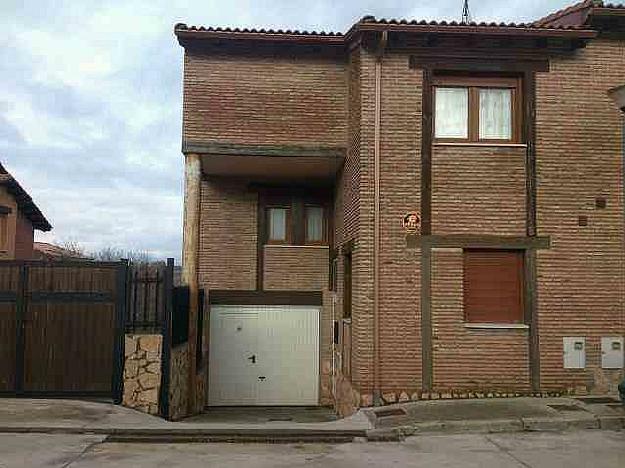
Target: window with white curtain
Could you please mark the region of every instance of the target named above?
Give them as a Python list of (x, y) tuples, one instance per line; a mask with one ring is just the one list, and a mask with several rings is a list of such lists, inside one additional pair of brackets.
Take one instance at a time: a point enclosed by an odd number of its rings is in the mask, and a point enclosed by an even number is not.
[(288, 208), (268, 208), (269, 241), (271, 242), (278, 243), (287, 241), (287, 220)]
[(436, 138), (468, 139), (469, 127), (469, 92), (468, 88), (456, 87), (437, 87), (435, 94), (435, 134)]
[(324, 211), (322, 207), (318, 206), (306, 206), (306, 243), (321, 243), (324, 239)]
[(520, 97), (521, 81), (520, 77), (495, 77), (487, 75), (453, 75), (444, 74), (434, 77), (433, 99), (434, 103), (433, 115), (434, 137), (439, 142), (502, 142), (513, 143), (520, 142), (521, 132), (520, 110), (521, 101)]
[(479, 138), (485, 140), (512, 140), (512, 91), (509, 89), (479, 89)]

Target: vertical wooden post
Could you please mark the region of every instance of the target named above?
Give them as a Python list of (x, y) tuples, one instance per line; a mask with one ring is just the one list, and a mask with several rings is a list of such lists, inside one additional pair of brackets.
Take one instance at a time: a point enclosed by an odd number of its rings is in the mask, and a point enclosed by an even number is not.
[(16, 360), (14, 376), (14, 387), (16, 395), (22, 395), (24, 391), (25, 373), (25, 347), (26, 343), (25, 336), (25, 317), (27, 310), (28, 274), (28, 266), (22, 263), (19, 267), (19, 275), (16, 305)]
[(170, 419), (169, 402), (169, 395), (171, 375), (170, 376), (171, 356), (172, 329), (173, 293), (173, 282), (174, 258), (168, 258), (163, 281), (163, 306), (164, 312), (162, 334), (161, 378), (161, 385), (159, 399), (159, 414), (166, 419)]
[(199, 287), (198, 274), (199, 229), (200, 213), (201, 169), (200, 155), (194, 153), (185, 155), (185, 178), (184, 213), (182, 275), (183, 282), (189, 287), (189, 315), (188, 352), (189, 359), (188, 406), (187, 410), (190, 415), (194, 412), (196, 396), (196, 355), (197, 333), (198, 291)]
[[(425, 240), (432, 234), (431, 223), (432, 188), (432, 145), (433, 129), (432, 70), (424, 67), (423, 72), (422, 97), (422, 126), (421, 159), (421, 234)], [(433, 343), (431, 300), (431, 284), (432, 250), (430, 242), (422, 241), (421, 246), (421, 291), (420, 295), (421, 303), (422, 375), (422, 389), (428, 392), (432, 390), (434, 381), (433, 372)]]
[(115, 302), (115, 327), (114, 348), (113, 365), (112, 390), (113, 400), (115, 404), (121, 404), (123, 399), (123, 380), (125, 349), (124, 351), (125, 339), (124, 341), (125, 334), (127, 294), (128, 260), (124, 260), (116, 267), (115, 274), (116, 291)]

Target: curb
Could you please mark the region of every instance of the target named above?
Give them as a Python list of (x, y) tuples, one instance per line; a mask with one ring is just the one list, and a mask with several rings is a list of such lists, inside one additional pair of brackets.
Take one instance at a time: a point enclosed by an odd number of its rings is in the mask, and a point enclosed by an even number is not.
[(409, 436), (414, 436), (424, 434), (502, 433), (523, 432), (560, 432), (570, 430), (586, 430), (591, 429), (614, 430), (625, 430), (625, 416), (597, 416), (592, 417), (572, 419), (532, 418), (485, 420), (443, 421), (420, 423), (404, 426), (372, 429), (367, 432), (367, 441), (400, 441)]
[(173, 443), (196, 442), (230, 442), (251, 443), (255, 442), (272, 443), (293, 443), (297, 442), (338, 443), (352, 442), (356, 439), (366, 438), (367, 434), (366, 430), (327, 429), (329, 430), (286, 428), (212, 428), (208, 429), (198, 428), (179, 428), (174, 430), (166, 428), (141, 428), (71, 427), (48, 426), (46, 427), (0, 427), (0, 433), (25, 434), (67, 434), (76, 435), (83, 434), (107, 436), (103, 442), (138, 443)]

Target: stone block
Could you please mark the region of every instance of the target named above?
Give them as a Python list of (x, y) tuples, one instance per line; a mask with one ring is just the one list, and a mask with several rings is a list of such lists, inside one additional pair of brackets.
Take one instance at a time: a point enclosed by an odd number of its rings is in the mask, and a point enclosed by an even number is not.
[(140, 349), (150, 353), (157, 353), (159, 356), (161, 353), (161, 342), (162, 340), (160, 335), (145, 335), (140, 337)]
[(365, 407), (369, 407), (373, 406), (373, 398), (371, 394), (364, 394), (360, 396), (361, 404), (360, 406)]
[(138, 397), (138, 401), (144, 404), (157, 404), (158, 402), (158, 389), (154, 388), (154, 389), (145, 390), (139, 393)]
[(384, 393), (382, 396), (383, 401), (388, 404), (395, 403), (396, 403), (397, 399), (397, 397), (395, 393), (393, 392), (388, 392), (390, 393)]
[(138, 375), (139, 369), (139, 365), (137, 361), (133, 359), (130, 359), (126, 361), (124, 369), (124, 378), (126, 379), (130, 379), (134, 378)]
[(145, 370), (149, 373), (156, 374), (160, 374), (161, 370), (161, 363), (159, 362), (150, 362), (145, 368)]
[(124, 344), (125, 342), (125, 357), (127, 358), (137, 352), (137, 341), (133, 335), (125, 335)]
[(142, 389), (150, 389), (154, 388), (158, 386), (160, 382), (160, 376), (154, 374), (150, 374), (144, 373), (146, 374), (141, 374), (138, 378), (138, 382)]
[(405, 402), (410, 401), (410, 399), (409, 395), (405, 392), (401, 392), (399, 398), (399, 402)]

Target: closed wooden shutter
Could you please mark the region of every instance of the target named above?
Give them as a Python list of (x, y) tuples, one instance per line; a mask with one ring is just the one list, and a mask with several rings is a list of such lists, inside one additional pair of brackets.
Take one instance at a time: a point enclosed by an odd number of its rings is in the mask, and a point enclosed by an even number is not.
[(464, 251), (464, 297), (465, 321), (473, 323), (523, 323), (524, 319), (523, 306), (523, 252), (511, 250), (485, 250), (469, 249)]

